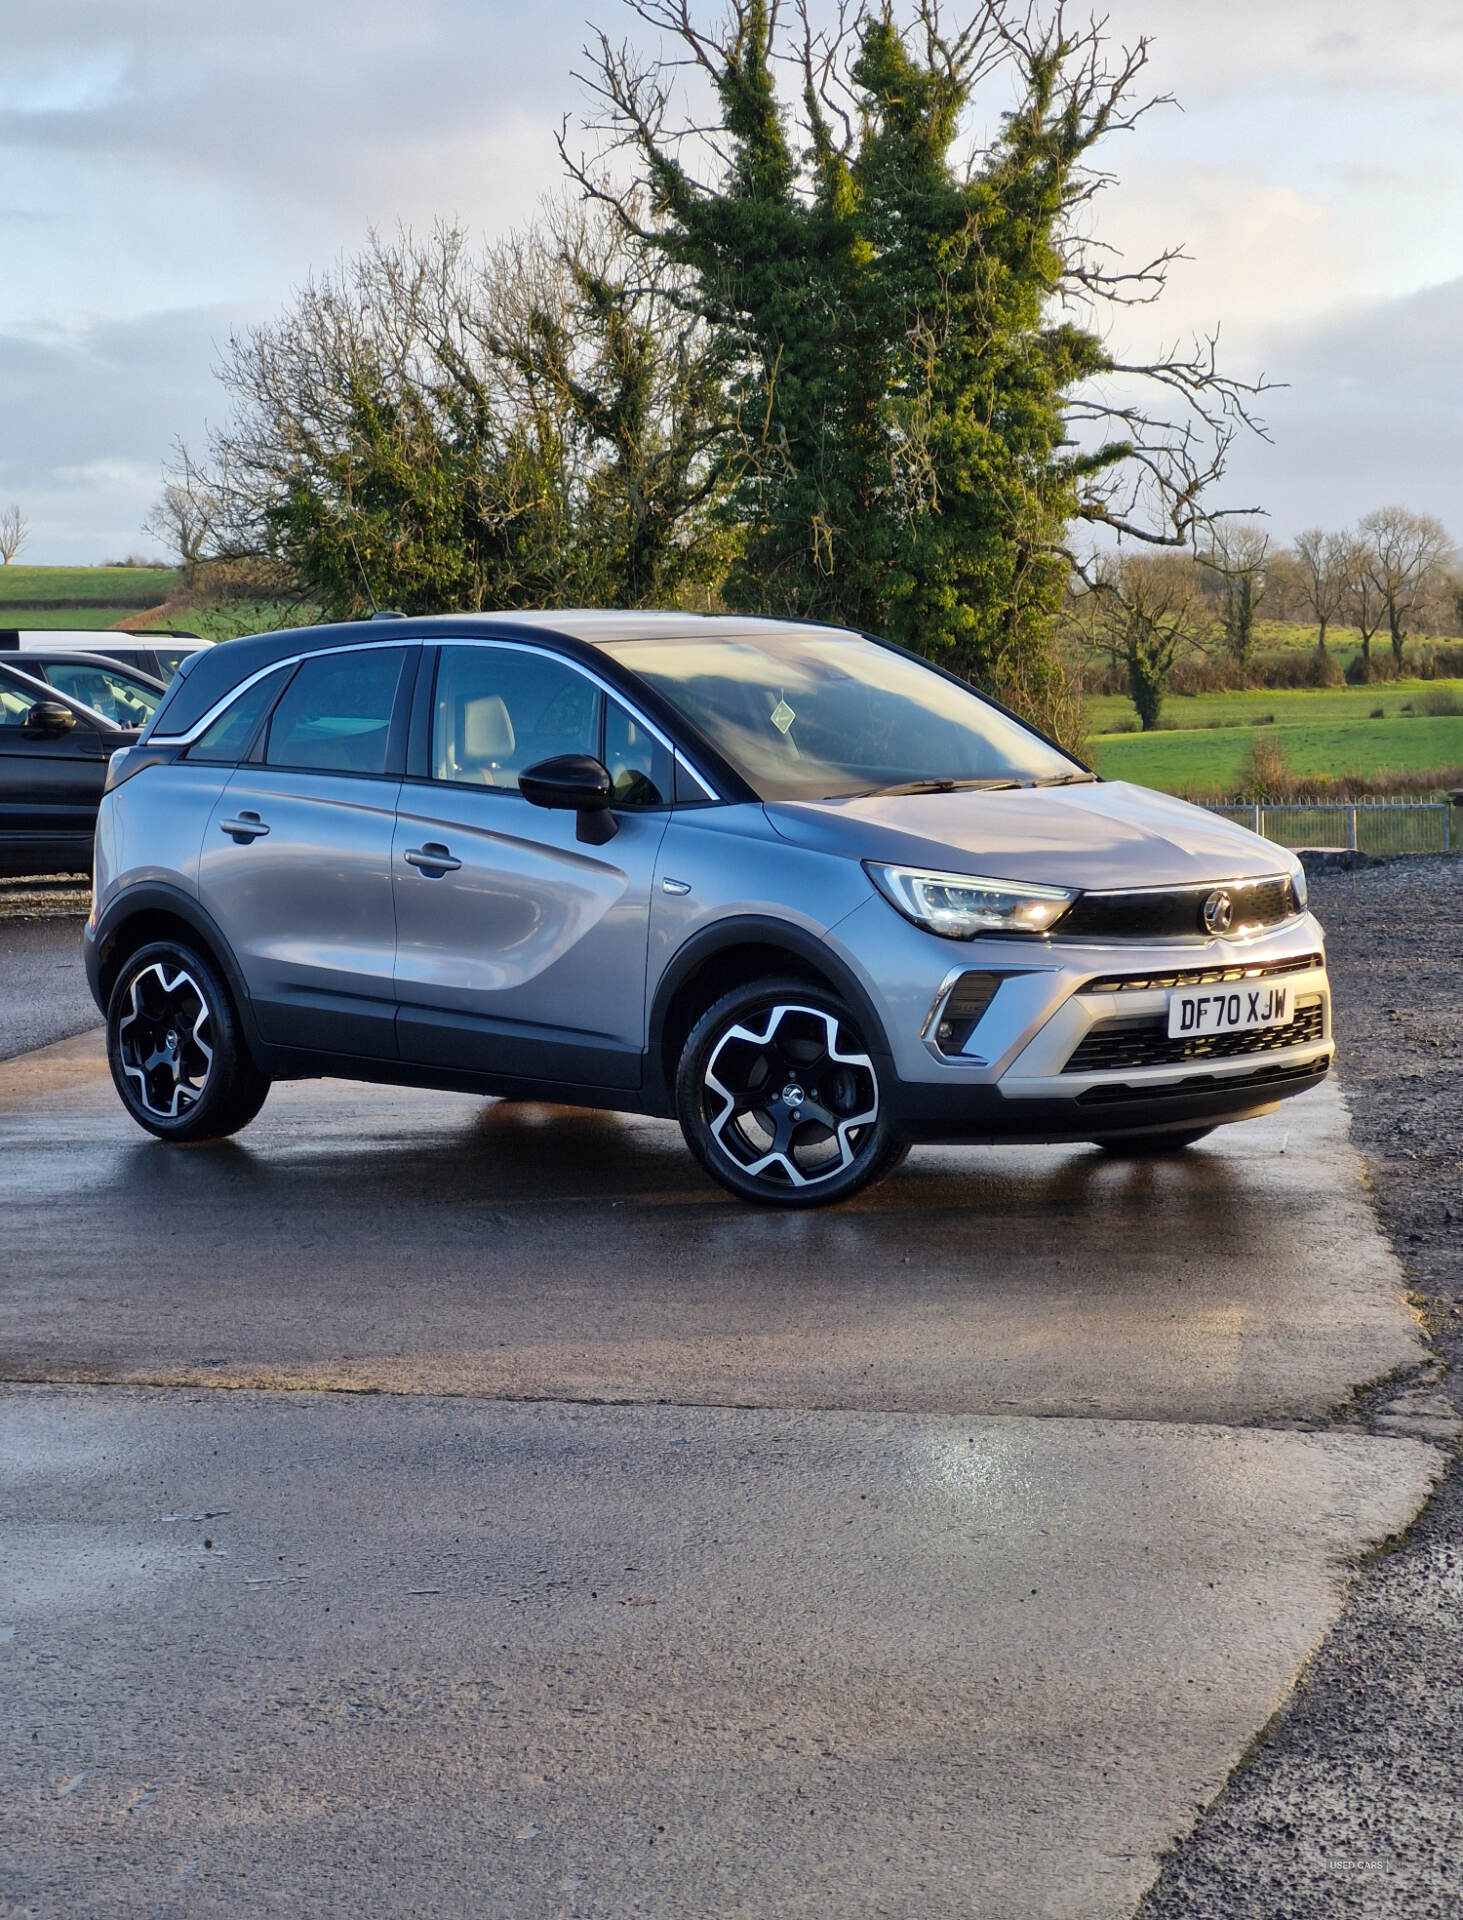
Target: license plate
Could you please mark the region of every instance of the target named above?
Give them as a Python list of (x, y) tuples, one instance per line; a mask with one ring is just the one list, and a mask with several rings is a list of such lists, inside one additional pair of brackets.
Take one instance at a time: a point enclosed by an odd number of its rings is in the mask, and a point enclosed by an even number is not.
[(1193, 1037), (1241, 1032), (1291, 1024), (1293, 1016), (1291, 984), (1231, 985), (1171, 992), (1168, 1010), (1168, 1033), (1170, 1037)]

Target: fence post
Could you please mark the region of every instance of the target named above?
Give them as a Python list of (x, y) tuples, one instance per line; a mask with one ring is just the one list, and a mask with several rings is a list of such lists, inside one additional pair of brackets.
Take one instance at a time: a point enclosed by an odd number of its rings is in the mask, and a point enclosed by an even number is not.
[(1262, 833), (1262, 812), (1260, 804), (1257, 800), (1252, 806), (1253, 830), (1258, 836)]
[(1349, 849), (1353, 851), (1357, 850), (1358, 838), (1358, 808), (1353, 804), (1350, 809), (1349, 830)]

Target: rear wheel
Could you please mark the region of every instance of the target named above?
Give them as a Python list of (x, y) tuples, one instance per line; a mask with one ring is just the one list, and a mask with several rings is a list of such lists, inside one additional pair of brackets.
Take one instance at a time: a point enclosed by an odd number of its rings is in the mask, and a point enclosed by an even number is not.
[(893, 1169), (908, 1151), (890, 1132), (882, 1107), (878, 1069), (849, 1011), (835, 997), (799, 979), (770, 979), (737, 988), (718, 1001), (695, 1026), (683, 1051), (676, 1083), (678, 1115), (688, 1145), (712, 1177), (737, 1196), (775, 1207), (812, 1207), (844, 1200)]
[(184, 1143), (216, 1139), (238, 1131), (259, 1113), (271, 1084), (249, 1057), (230, 995), (215, 965), (200, 951), (184, 943), (157, 942), (140, 949), (123, 965), (110, 994), (107, 1025), (108, 1061), (118, 1093), (134, 1121), (163, 1140)]
[(1171, 1154), (1184, 1150), (1210, 1135), (1215, 1129), (1211, 1127), (1198, 1127), (1164, 1132), (1119, 1134), (1108, 1136), (1093, 1143), (1105, 1152), (1134, 1156)]

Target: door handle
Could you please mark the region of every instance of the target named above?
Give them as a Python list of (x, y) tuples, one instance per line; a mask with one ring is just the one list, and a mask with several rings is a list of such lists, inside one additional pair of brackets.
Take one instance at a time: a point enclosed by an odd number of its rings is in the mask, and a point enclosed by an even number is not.
[(440, 877), (446, 873), (460, 869), (462, 862), (451, 854), (448, 848), (442, 843), (429, 842), (417, 849), (407, 850), (403, 856), (406, 863), (418, 869), (427, 877)]
[(257, 812), (244, 810), (235, 818), (221, 821), (220, 830), (231, 836), (237, 844), (249, 844), (255, 839), (267, 835), (271, 829), (261, 819)]

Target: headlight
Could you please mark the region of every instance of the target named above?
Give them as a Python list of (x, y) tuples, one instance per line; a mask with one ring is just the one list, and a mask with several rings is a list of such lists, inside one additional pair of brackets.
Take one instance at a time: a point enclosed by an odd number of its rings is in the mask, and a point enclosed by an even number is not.
[(1043, 934), (1055, 924), (1077, 896), (1076, 891), (865, 862), (865, 868), (873, 882), (896, 909), (918, 926), (947, 937), (969, 939), (984, 933)]
[(1303, 914), (1306, 910), (1308, 903), (1308, 882), (1303, 864), (1297, 861), (1291, 875), (1293, 894), (1297, 911)]

